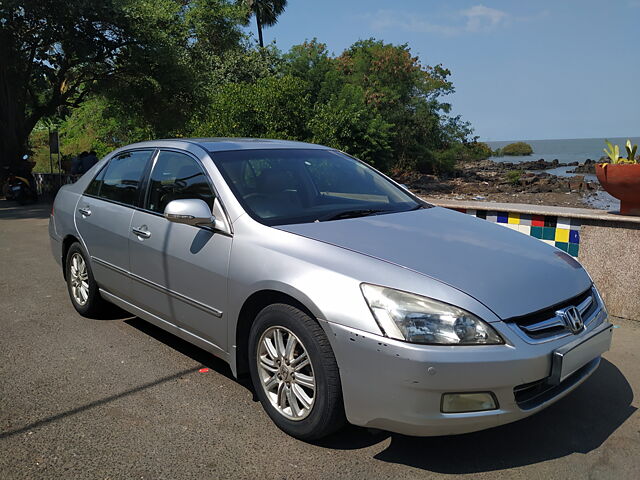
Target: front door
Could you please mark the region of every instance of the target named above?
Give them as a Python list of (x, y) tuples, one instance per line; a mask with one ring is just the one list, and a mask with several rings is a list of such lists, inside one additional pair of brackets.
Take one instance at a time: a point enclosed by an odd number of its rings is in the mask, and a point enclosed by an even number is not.
[(227, 304), (227, 276), (232, 237), (204, 227), (198, 227), (170, 222), (163, 217), (164, 209), (169, 202), (176, 199), (202, 199), (212, 208), (215, 198), (210, 181), (199, 161), (184, 153), (161, 150), (152, 169), (143, 210), (134, 211), (129, 240), (130, 268), (134, 280), (132, 290), (137, 305), (162, 319), (178, 326), (226, 351), (227, 347), (227, 326), (224, 314)]
[(77, 228), (89, 254), (93, 273), (97, 283), (102, 288), (118, 296), (130, 299), (130, 282), (127, 272), (129, 268), (128, 242), (133, 209), (137, 204), (140, 192), (140, 186), (147, 163), (154, 150), (138, 150), (119, 154), (112, 158), (89, 185), (77, 204), (75, 215)]

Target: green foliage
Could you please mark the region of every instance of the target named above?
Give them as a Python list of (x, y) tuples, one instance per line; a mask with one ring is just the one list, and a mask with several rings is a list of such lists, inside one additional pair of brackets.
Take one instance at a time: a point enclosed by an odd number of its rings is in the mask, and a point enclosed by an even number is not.
[(620, 149), (618, 145), (614, 145), (606, 139), (605, 142), (608, 148), (606, 148), (603, 150), (607, 156), (609, 161), (605, 163), (620, 164), (635, 164), (639, 163), (637, 157), (636, 159), (636, 154), (638, 146), (636, 145), (632, 145), (630, 139), (628, 139), (625, 145), (625, 147), (627, 154), (627, 158), (621, 157), (620, 154)]
[(354, 155), (380, 169), (385, 170), (389, 168), (391, 163), (391, 130), (393, 126), (385, 121), (380, 114), (367, 106), (363, 90), (359, 87), (352, 85), (344, 85), (341, 91), (330, 99), (327, 103), (317, 105), (315, 113), (309, 124), (312, 142), (318, 143), (337, 148)]
[(532, 147), (528, 144), (524, 142), (516, 142), (507, 145), (500, 150), (500, 156), (504, 155), (513, 156), (521, 156), (532, 155), (533, 151)]
[(287, 5), (287, 0), (241, 0), (241, 3), (245, 3), (251, 11), (251, 14), (258, 16), (261, 25), (268, 26), (272, 26), (276, 24), (278, 18), (284, 11)]
[[(273, 24), (286, 5), (285, 1), (197, 0), (90, 0), (70, 3), (59, 0), (43, 0), (20, 11), (17, 0), (7, 0), (0, 8), (13, 13), (11, 49), (21, 42), (38, 50), (30, 65), (36, 73), (28, 78), (11, 77), (11, 85), (26, 85), (31, 99), (22, 105), (33, 126), (51, 123), (60, 130), (62, 154), (70, 156), (92, 148), (101, 154), (123, 144), (149, 138), (193, 136), (241, 136), (266, 137), (318, 142), (347, 152), (383, 170), (418, 169), (423, 172), (444, 173), (451, 171), (459, 160), (486, 158), (489, 148), (470, 139), (473, 129), (458, 116), (451, 115), (451, 105), (442, 99), (454, 91), (448, 68), (423, 65), (406, 45), (395, 45), (372, 39), (358, 41), (337, 57), (328, 52), (326, 45), (313, 38), (282, 53), (274, 46), (255, 48), (241, 30), (252, 14), (258, 13), (264, 25)], [(41, 129), (32, 136), (31, 143), (40, 164), (47, 166), (48, 154)], [(11, 63), (16, 73), (29, 71), (29, 58)], [(30, 29), (47, 31), (42, 45), (27, 35)], [(0, 42), (0, 51), (5, 52), (7, 43)], [(6, 39), (4, 23), (0, 32)]]
[(633, 164), (638, 163), (636, 157), (636, 152), (638, 148), (637, 144), (632, 146), (630, 139), (628, 139), (626, 143), (625, 148), (627, 152), (627, 163), (629, 163)]
[(514, 185), (518, 185), (524, 173), (524, 171), (519, 169), (517, 170), (511, 170), (506, 173), (506, 178), (508, 182)]
[[(60, 147), (64, 159), (69, 159), (84, 151), (94, 150), (100, 158), (115, 149), (128, 144), (150, 139), (154, 137), (153, 129), (140, 118), (127, 111), (119, 111), (117, 106), (112, 105), (103, 97), (90, 97), (69, 116), (58, 124), (49, 125), (59, 131)], [(39, 172), (50, 172), (48, 137), (47, 126), (41, 121), (40, 128), (36, 129), (30, 139), (32, 158), (36, 163), (34, 171)]]
[(620, 163), (620, 149), (618, 145), (612, 145), (608, 140), (604, 140), (609, 150), (605, 149), (603, 149), (604, 152), (608, 157), (611, 163), (615, 164)]
[(338, 148), (364, 160), (383, 170), (420, 168), (424, 172), (448, 172), (458, 160), (485, 157), (489, 147), (467, 140), (471, 133), (470, 127), (458, 117), (447, 116), (451, 106), (440, 101), (440, 97), (454, 90), (448, 79), (449, 71), (440, 66), (424, 68), (405, 45), (396, 46), (373, 40), (357, 42), (338, 57), (329, 56), (325, 45), (314, 39), (293, 47), (282, 56), (275, 49), (237, 50), (228, 53), (218, 64), (210, 84), (204, 86), (203, 108), (196, 109), (186, 129), (186, 135), (208, 136), (215, 135), (271, 137), (315, 142)]
[(211, 96), (209, 106), (203, 118), (193, 121), (191, 134), (197, 136), (250, 136), (268, 138), (299, 139), (308, 137), (306, 129), (309, 111), (306, 81), (288, 75), (281, 77), (264, 77), (253, 83), (230, 83), (223, 86)]
[(244, 37), (241, 27), (247, 22), (246, 10), (230, 0), (86, 0), (82, 1), (46, 0), (26, 2), (19, 0), (3, 0), (0, 4), (0, 91), (5, 92), (1, 97), (0, 124), (12, 127), (3, 129), (0, 145), (0, 164), (17, 163), (27, 146), (27, 138), (39, 121), (48, 118), (57, 121), (64, 118), (94, 94), (104, 95), (112, 103), (118, 103), (143, 116), (159, 136), (179, 131), (189, 117), (194, 106), (199, 104), (202, 83), (215, 58), (231, 48), (237, 48)]
[(262, 31), (262, 26), (271, 26), (276, 24), (279, 16), (283, 13), (287, 4), (287, 0), (238, 0), (238, 4), (247, 6), (248, 12), (247, 10), (248, 19), (251, 15), (255, 15), (259, 39), (259, 47), (264, 47)]
[(492, 149), (484, 142), (473, 141), (463, 144), (465, 148), (466, 152), (465, 157), (461, 160), (482, 160), (491, 157), (493, 153)]

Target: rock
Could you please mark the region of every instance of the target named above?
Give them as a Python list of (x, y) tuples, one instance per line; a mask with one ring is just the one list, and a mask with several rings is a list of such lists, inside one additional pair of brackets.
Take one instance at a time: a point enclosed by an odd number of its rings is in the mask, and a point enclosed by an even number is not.
[(595, 168), (596, 162), (590, 159), (587, 159), (582, 165), (578, 165), (575, 169), (569, 171), (568, 173), (580, 173), (595, 174)]

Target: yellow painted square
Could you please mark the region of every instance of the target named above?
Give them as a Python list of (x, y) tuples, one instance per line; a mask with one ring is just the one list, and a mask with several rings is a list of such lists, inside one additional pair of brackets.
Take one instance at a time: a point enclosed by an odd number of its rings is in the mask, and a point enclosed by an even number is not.
[(519, 213), (509, 212), (508, 217), (508, 223), (511, 224), (516, 224), (516, 225), (520, 224), (520, 217)]
[(555, 241), (558, 242), (564, 242), (568, 243), (569, 241), (569, 234), (570, 230), (568, 229), (556, 228), (555, 237)]

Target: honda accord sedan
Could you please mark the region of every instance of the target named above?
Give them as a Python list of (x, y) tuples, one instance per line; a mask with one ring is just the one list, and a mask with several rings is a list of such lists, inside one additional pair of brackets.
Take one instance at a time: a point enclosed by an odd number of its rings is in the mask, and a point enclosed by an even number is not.
[(63, 187), (56, 197), (49, 225), (52, 253), (61, 266), (73, 307), (89, 318), (111, 303), (226, 360), (236, 376), (249, 374), (260, 402), (278, 428), (306, 441), (330, 434), (346, 423), (420, 436), (459, 434), (497, 426), (535, 414), (572, 391), (598, 368), (601, 354), (610, 348), (612, 330), (604, 304), (586, 271), (573, 257), (538, 240), (484, 220), (428, 204), (365, 163), (332, 148), (306, 143), (260, 139), (212, 138), (149, 141), (120, 148), (101, 160), (74, 184)]

